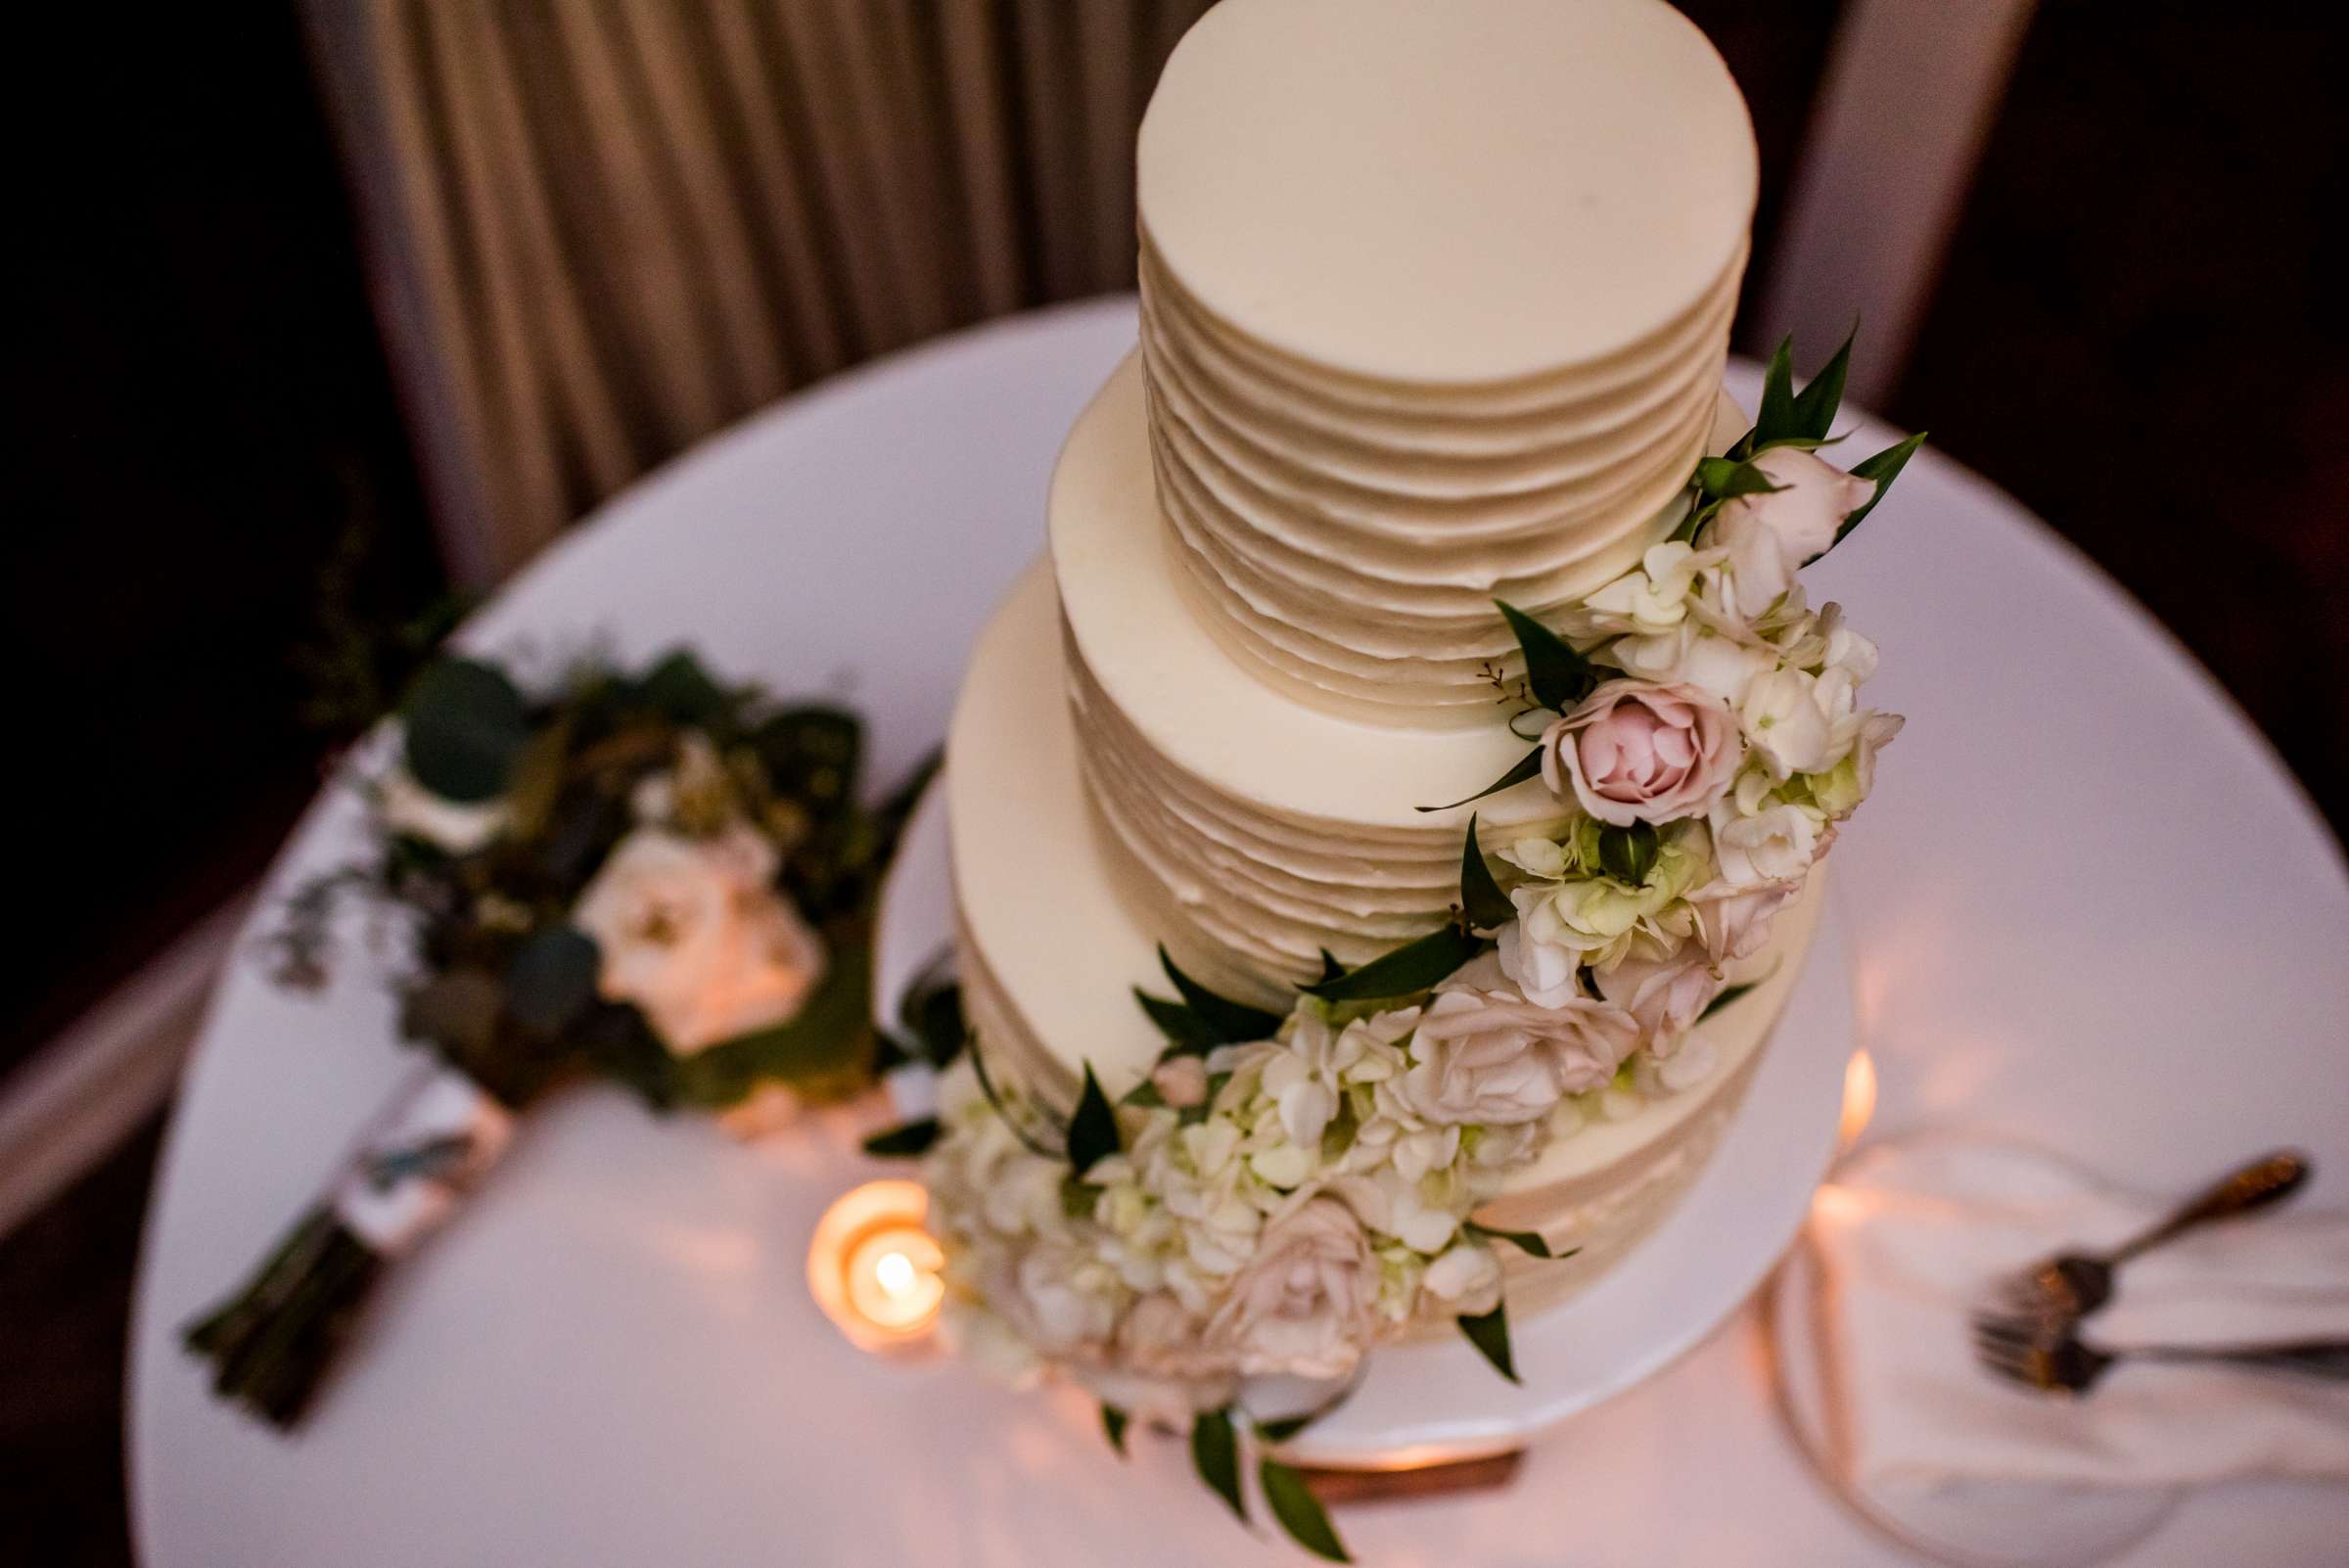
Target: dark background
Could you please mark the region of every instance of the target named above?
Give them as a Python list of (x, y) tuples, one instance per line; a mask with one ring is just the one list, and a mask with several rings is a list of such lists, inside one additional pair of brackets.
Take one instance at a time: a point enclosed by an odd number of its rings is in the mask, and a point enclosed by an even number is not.
[[(20, 915), (0, 1070), (20, 1059), (194, 918), (251, 879), (397, 667), (407, 628), (444, 593), (367, 298), (345, 190), (292, 7), (53, 11), (46, 44), (10, 51), (4, 69), (21, 197), (7, 425), (10, 444), (4, 666), (24, 682), (9, 712)], [(2349, 822), (2349, 461), (2338, 436), (2349, 424), (2338, 257), (2320, 238), (2337, 219), (2345, 121), (2336, 77), (2348, 27), (2325, 7), (2052, 2), (2036, 16), (1906, 378), (1883, 411), (2018, 495), (2151, 608), (2255, 717), (2337, 829)], [(0, 1518), (47, 1517), (44, 1561), (124, 1562), (116, 1416), (129, 1272), (153, 1135), (0, 1246)], [(1684, 5), (1723, 48), (1752, 103), (1765, 161), (1754, 277), (1768, 276), (1773, 230), (1838, 9), (1824, 0), (1758, 7), (1709, 0)]]

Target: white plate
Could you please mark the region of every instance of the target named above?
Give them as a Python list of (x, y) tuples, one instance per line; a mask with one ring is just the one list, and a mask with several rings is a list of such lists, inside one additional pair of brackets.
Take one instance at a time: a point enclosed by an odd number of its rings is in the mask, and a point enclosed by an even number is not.
[[(754, 1562), (1007, 1568), (1300, 1562), (1293, 1550), (1243, 1537), (1188, 1477), (1178, 1444), (1139, 1443), (1130, 1466), (1110, 1455), (1082, 1404), (1001, 1395), (957, 1370), (891, 1365), (849, 1350), (808, 1301), (802, 1265), (814, 1219), (854, 1169), (850, 1128), (826, 1124), (747, 1153), (695, 1121), (656, 1122), (616, 1092), (580, 1093), (531, 1119), (489, 1189), (389, 1288), (312, 1427), (285, 1442), (216, 1407), (174, 1340), (178, 1323), (241, 1274), (305, 1199), (382, 1094), (412, 1064), (363, 965), (318, 1001), (282, 995), (244, 965), (223, 986), (192, 1066), (160, 1169), (132, 1333), (129, 1448), (135, 1535), (147, 1568), (274, 1565), (738, 1568)], [(2176, 1190), (2250, 1149), (2294, 1142), (2318, 1158), (2309, 1203), (2343, 1203), (2349, 1118), (2337, 1044), (2349, 1008), (2349, 881), (2326, 833), (2258, 737), (2154, 624), (2014, 503), (1928, 450), (1863, 532), (1814, 572), (1884, 644), (1883, 700), (1911, 715), (1864, 820), (1836, 852), (1863, 1038), (1880, 1069), (1879, 1125), (1959, 1120), (2063, 1146), (2123, 1182)], [(1040, 541), (1044, 481), (1067, 426), (1133, 339), (1130, 300), (1005, 323), (826, 384), (663, 469), (547, 555), (468, 632), (478, 644), (571, 641), (600, 626), (629, 655), (691, 637), (722, 668), (804, 690), (851, 682), (892, 775), (938, 740), (971, 636)], [(1776, 1422), (1750, 1341), (1724, 1333), (1533, 1451), (1509, 1493), (1352, 1511), (1340, 1521), (1364, 1563), (1797, 1568), (1906, 1563), (1817, 1488)], [(2297, 1564), (2336, 1560), (2349, 1532), (2349, 1488), (2268, 1483), (2197, 1493), (2129, 1564)], [(335, 863), (348, 844), (349, 803), (333, 791), (289, 846), (275, 886)], [(1751, 407), (1750, 367), (1730, 387)]]
[[(1287, 1447), (1291, 1456), (1315, 1464), (1362, 1466), (1468, 1458), (1514, 1449), (1664, 1367), (1718, 1327), (1767, 1275), (1805, 1222), (1812, 1194), (1835, 1152), (1846, 1064), (1854, 1049), (1847, 945), (1832, 885), (1826, 910), (1746, 1098), (1715, 1156), (1670, 1218), (1616, 1266), (1560, 1307), (1510, 1324), (1521, 1385), (1510, 1385), (1460, 1337), (1397, 1346), (1378, 1351), (1359, 1389)], [(905, 985), (952, 941), (953, 912), (944, 790), (932, 788), (911, 823), (887, 892), (876, 955), (876, 1014), (886, 1019)]]

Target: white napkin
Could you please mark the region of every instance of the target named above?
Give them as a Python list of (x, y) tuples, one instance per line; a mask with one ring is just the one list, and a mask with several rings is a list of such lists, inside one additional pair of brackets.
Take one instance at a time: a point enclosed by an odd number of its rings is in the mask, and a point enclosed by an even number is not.
[[(2113, 1366), (2086, 1399), (2067, 1401), (2004, 1384), (1976, 1367), (1966, 1322), (1995, 1279), (2055, 1252), (2114, 1244), (2159, 1219), (2186, 1194), (2155, 1199), (2118, 1190), (2041, 1151), (1952, 1136), (1917, 1139), (1860, 1152), (1819, 1195), (1813, 1220), (1838, 1452), (1847, 1476), (1863, 1487), (1911, 1487), (1976, 1479), (2150, 1487), (2255, 1474), (2349, 1478), (2349, 1384), (2234, 1369), (2133, 1364)], [(2114, 1299), (2083, 1327), (2084, 1337), (2107, 1346), (2349, 1339), (2349, 1216), (2287, 1208), (2218, 1224), (2137, 1259), (2122, 1270)]]

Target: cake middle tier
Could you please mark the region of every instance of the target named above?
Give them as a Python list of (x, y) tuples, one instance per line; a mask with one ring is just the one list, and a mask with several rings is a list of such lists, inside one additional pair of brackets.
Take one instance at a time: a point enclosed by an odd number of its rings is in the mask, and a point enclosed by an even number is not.
[[(1468, 598), (1451, 662), (1470, 701), (1446, 720), (1410, 730), (1344, 715), (1299, 696), (1245, 646), (1222, 639), (1223, 620), (1195, 606), (1153, 485), (1140, 371), (1129, 358), (1077, 423), (1055, 473), (1048, 508), (1051, 553), (1063, 618), (1068, 691), (1084, 785), (1129, 888), (1150, 903), (1151, 924), (1188, 968), (1266, 1000), (1317, 974), (1323, 948), (1352, 965), (1438, 926), (1457, 898), (1461, 838), (1473, 810), (1490, 847), (1561, 823), (1568, 811), (1538, 780), (1458, 808), (1419, 810), (1469, 797), (1517, 763), (1531, 744), (1508, 727), (1517, 703), (1500, 685), (1516, 663), (1514, 643), (1491, 598)], [(1354, 628), (1372, 634), (1380, 622), (1333, 598), (1313, 610), (1313, 625), (1281, 625), (1279, 634), (1304, 639)], [(1662, 521), (1632, 542), (1632, 560), (1669, 527)], [(1716, 438), (1726, 443), (1738, 424), (1727, 404)]]

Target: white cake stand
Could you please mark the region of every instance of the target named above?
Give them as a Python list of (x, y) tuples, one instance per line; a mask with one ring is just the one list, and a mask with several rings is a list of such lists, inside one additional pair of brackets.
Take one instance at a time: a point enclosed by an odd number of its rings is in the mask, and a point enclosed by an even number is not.
[[(1386, 1468), (1467, 1459), (1517, 1449), (1577, 1413), (1642, 1381), (1705, 1339), (1752, 1294), (1801, 1231), (1814, 1191), (1835, 1153), (1846, 1066), (1855, 1048), (1853, 1004), (1844, 933), (1832, 888), (1827, 909), (1742, 1107), (1712, 1161), (1669, 1219), (1615, 1268), (1559, 1307), (1511, 1325), (1521, 1386), (1502, 1381), (1463, 1338), (1382, 1349), (1355, 1395), (1286, 1448), (1301, 1462), (1330, 1467)], [(876, 1014), (887, 1021), (905, 987), (951, 944), (953, 908), (944, 792), (934, 786), (915, 812), (884, 895), (875, 955)]]

